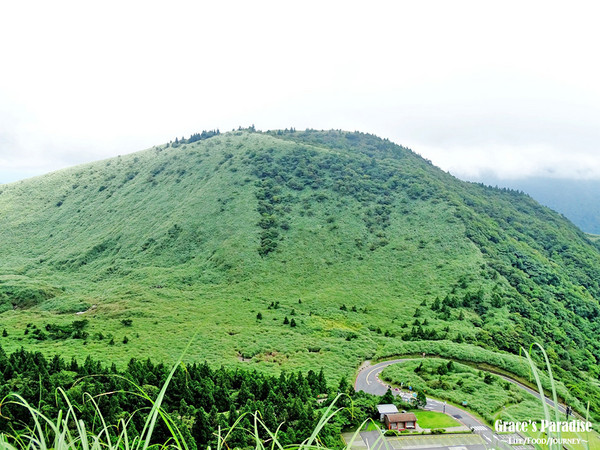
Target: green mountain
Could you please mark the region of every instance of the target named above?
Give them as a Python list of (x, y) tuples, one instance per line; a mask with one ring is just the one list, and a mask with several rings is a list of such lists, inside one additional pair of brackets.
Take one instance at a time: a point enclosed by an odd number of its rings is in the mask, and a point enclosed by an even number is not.
[(600, 246), (562, 216), (518, 192), (459, 181), (405, 148), (368, 134), (333, 131), (281, 131), (261, 133), (252, 129), (222, 134), (207, 133), (133, 154), (68, 169), (0, 187), (0, 326), (7, 331), (0, 341), (5, 350), (27, 348), (81, 358), (89, 355), (123, 365), (131, 357), (173, 361), (196, 332), (198, 339), (186, 358), (227, 366), (243, 365), (274, 373), (284, 369), (324, 369), (330, 378), (350, 376), (364, 359), (424, 349), (443, 355), (451, 347), (469, 361), (476, 355), (518, 354), (521, 347), (540, 341), (546, 348), (555, 373), (563, 382), (578, 385), (574, 393), (600, 413), (600, 340)]
[(561, 179), (538, 177), (515, 179), (502, 179), (490, 177), (479, 180), (493, 186), (501, 186), (524, 191), (542, 204), (562, 213), (582, 230), (596, 235), (600, 234), (600, 205), (597, 200), (600, 189), (600, 180), (590, 179)]

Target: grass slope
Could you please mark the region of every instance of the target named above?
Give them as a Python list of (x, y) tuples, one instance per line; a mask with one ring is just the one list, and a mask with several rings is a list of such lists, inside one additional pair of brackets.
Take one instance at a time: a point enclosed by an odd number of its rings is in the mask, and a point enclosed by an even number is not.
[[(325, 368), (330, 379), (351, 374), (361, 361), (401, 342), (426, 341), (433, 345), (450, 340), (499, 352), (513, 352), (535, 340), (545, 343), (559, 377), (580, 387), (579, 395), (600, 404), (599, 388), (593, 381), (599, 375), (600, 253), (596, 244), (564, 218), (521, 194), (458, 181), (404, 148), (368, 134), (339, 132), (255, 132), (243, 130), (196, 141), (167, 145), (10, 184), (0, 186), (0, 240), (3, 249), (0, 264), (0, 318), (7, 335), (0, 343), (8, 351), (20, 346), (82, 358), (88, 354), (123, 364), (132, 356), (173, 361), (193, 333), (198, 332), (203, 343), (188, 352), (188, 358), (231, 366), (240, 364), (275, 373), (283, 369)], [(73, 321), (87, 319), (76, 339), (51, 333), (55, 324), (73, 330)]]

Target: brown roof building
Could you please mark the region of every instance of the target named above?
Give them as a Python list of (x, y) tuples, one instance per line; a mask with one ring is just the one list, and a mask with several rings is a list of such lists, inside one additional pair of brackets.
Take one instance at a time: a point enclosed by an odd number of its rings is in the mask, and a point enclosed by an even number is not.
[(414, 413), (397, 413), (395, 414), (386, 414), (384, 417), (384, 422), (387, 429), (392, 430), (396, 430), (415, 429), (416, 425), (417, 419)]

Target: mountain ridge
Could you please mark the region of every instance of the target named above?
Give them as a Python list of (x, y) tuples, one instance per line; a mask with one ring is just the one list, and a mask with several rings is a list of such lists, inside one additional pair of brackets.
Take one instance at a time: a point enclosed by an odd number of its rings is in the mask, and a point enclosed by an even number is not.
[(479, 180), (493, 186), (503, 186), (524, 191), (542, 204), (565, 215), (570, 220), (585, 232), (593, 234), (600, 234), (600, 210), (595, 200), (600, 189), (600, 180), (588, 179), (570, 179), (535, 177), (516, 179), (502, 179), (490, 177)]

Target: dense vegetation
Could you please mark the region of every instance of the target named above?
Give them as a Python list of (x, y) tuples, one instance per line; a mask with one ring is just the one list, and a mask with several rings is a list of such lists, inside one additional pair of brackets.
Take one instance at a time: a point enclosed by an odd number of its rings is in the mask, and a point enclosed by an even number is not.
[[(215, 448), (218, 430), (227, 430), (241, 417), (239, 424), (226, 442), (230, 448), (253, 445), (251, 416), (258, 411), (262, 420), (269, 430), (274, 431), (281, 425), (278, 437), (282, 445), (297, 443), (307, 439), (316, 427), (324, 409), (335, 397), (338, 391), (346, 393), (347, 397), (339, 398), (335, 406), (352, 406), (348, 410), (339, 414), (320, 431), (319, 438), (322, 444), (332, 448), (341, 447), (340, 434), (342, 427), (356, 426), (369, 417), (375, 417), (378, 398), (363, 393), (357, 394), (343, 378), (335, 390), (329, 388), (323, 372), (293, 373), (282, 373), (277, 377), (267, 376), (255, 371), (212, 369), (205, 363), (178, 367), (161, 406), (178, 427), (190, 448)], [(132, 359), (122, 371), (113, 364), (110, 368), (88, 356), (82, 364), (73, 358), (69, 362), (57, 355), (48, 360), (42, 354), (19, 350), (7, 356), (0, 346), (0, 403), (2, 414), (0, 418), (0, 433), (11, 434), (32, 425), (31, 414), (26, 408), (12, 403), (11, 393), (18, 393), (47, 417), (57, 417), (59, 409), (68, 410), (68, 405), (56, 388), (62, 388), (78, 411), (79, 418), (87, 424), (100, 426), (92, 397), (97, 404), (106, 423), (116, 424), (119, 419), (131, 417), (129, 437), (132, 438), (142, 430), (151, 403), (135, 391), (140, 388), (153, 400), (167, 379), (170, 368), (161, 363), (155, 364), (149, 359), (142, 361)], [(153, 434), (153, 440), (159, 443), (168, 441), (171, 432), (162, 422)], [(263, 430), (262, 439), (269, 439), (268, 434)]]
[[(263, 133), (250, 129), (228, 133), (206, 132), (164, 146), (0, 187), (0, 239), (3, 243), (3, 257), (0, 261), (0, 311), (4, 336), (0, 341), (7, 351), (23, 346), (52, 355), (58, 345), (65, 356), (88, 355), (125, 367), (130, 356), (172, 362), (187, 338), (197, 329), (204, 344), (191, 349), (187, 359), (231, 367), (245, 365), (276, 376), (282, 369), (307, 371), (321, 366), (330, 380), (350, 375), (363, 359), (394, 354), (406, 343), (443, 349), (449, 342), (484, 349), (492, 354), (515, 353), (536, 340), (546, 346), (555, 374), (600, 415), (600, 340), (600, 252), (598, 244), (564, 218), (519, 192), (460, 182), (403, 147), (368, 134), (334, 131), (292, 130)], [(88, 320), (77, 335), (73, 322), (83, 317)]]

